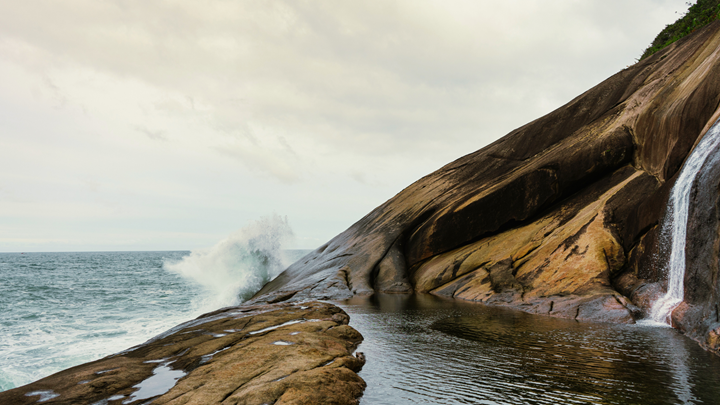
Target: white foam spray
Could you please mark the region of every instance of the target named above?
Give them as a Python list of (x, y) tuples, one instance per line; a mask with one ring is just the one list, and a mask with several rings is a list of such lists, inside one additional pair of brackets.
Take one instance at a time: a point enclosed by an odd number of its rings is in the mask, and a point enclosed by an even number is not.
[(286, 217), (272, 215), (255, 221), (208, 249), (194, 250), (179, 261), (165, 262), (163, 267), (197, 283), (207, 290), (204, 301), (198, 304), (203, 310), (208, 311), (227, 306), (236, 305), (248, 299), (266, 283), (275, 277), (290, 264), (282, 249), (283, 245), (291, 239), (293, 234)]
[(668, 285), (666, 294), (655, 302), (651, 310), (651, 319), (656, 322), (671, 324), (670, 316), (672, 312), (684, 299), (684, 279), (686, 262), (685, 255), (685, 248), (690, 195), (693, 183), (700, 169), (708, 156), (720, 143), (720, 125), (717, 121), (705, 135), (692, 152), (685, 163), (671, 192), (667, 210), (661, 231), (661, 240), (671, 240), (671, 252), (668, 264)]

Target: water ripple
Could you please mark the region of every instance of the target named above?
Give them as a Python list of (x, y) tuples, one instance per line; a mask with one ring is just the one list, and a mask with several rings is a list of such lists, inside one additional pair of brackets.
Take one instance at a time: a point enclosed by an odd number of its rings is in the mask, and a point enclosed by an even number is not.
[(406, 298), (379, 296), (365, 300), (346, 301), (341, 305), (351, 315), (351, 324), (366, 337), (360, 348), (368, 360), (360, 375), (369, 383), (361, 404), (593, 404), (602, 405), (635, 403), (650, 404), (716, 404), (720, 394), (720, 359), (702, 350), (698, 345), (671, 329), (630, 325), (609, 325), (585, 323), (533, 315), (501, 308), (486, 307), (419, 296)]

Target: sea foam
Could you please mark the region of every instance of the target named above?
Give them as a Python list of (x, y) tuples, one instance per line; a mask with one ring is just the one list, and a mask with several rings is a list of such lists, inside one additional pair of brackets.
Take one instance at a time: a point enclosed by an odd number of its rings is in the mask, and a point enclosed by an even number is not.
[(193, 250), (190, 254), (177, 261), (165, 260), (164, 268), (196, 283), (206, 289), (209, 294), (201, 294), (202, 300), (198, 305), (204, 309), (211, 310), (226, 306), (236, 305), (248, 299), (266, 283), (275, 277), (291, 263), (283, 252), (282, 247), (294, 236), (286, 217), (272, 215), (255, 221), (208, 249)]

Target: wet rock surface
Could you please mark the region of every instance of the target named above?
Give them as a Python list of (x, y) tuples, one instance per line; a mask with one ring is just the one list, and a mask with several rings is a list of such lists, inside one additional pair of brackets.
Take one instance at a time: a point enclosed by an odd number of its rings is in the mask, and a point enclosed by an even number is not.
[[(665, 272), (659, 227), (672, 185), (687, 156), (720, 115), (720, 22), (714, 22), (646, 59), (618, 73), (553, 112), (514, 131), (490, 145), (453, 162), (415, 182), (324, 245), (294, 264), (252, 298), (255, 303), (315, 298), (346, 299), (360, 294), (420, 292), (516, 308), (529, 312), (579, 320), (634, 323), (664, 290)], [(717, 238), (698, 244), (697, 258), (705, 255), (716, 262), (688, 275), (689, 309), (681, 324), (688, 332), (702, 323), (702, 332), (688, 334), (709, 347), (718, 311)], [(695, 220), (706, 224), (706, 235), (720, 234), (714, 209), (708, 216)], [(710, 198), (698, 197), (716, 205), (717, 187), (713, 184)]]
[(225, 308), (180, 325), (140, 345), (111, 356), (65, 370), (30, 384), (0, 393), (0, 404), (141, 404), (150, 401), (154, 404), (351, 404), (358, 403), (366, 384), (357, 374), (365, 363), (362, 354), (352, 355), (353, 351), (362, 340), (361, 334), (347, 325), (349, 318), (340, 308), (326, 303), (311, 302), (295, 305), (285, 303)]

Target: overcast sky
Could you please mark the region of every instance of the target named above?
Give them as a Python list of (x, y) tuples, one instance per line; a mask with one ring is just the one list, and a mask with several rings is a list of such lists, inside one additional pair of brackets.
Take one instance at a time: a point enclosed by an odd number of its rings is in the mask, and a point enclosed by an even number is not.
[(183, 250), (210, 246), (252, 221), (274, 213), (286, 216), (296, 235), (293, 248), (316, 248), (420, 177), (499, 138), (511, 130), (558, 107), (627, 66), (633, 64), (655, 35), (687, 9), (684, 0), (298, 1), (0, 0), (0, 251)]

